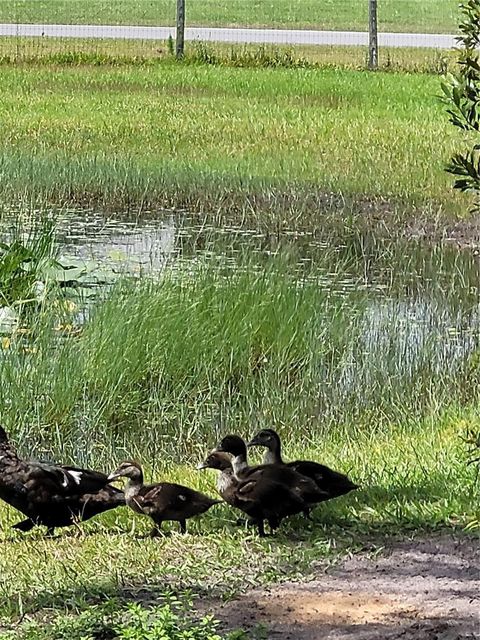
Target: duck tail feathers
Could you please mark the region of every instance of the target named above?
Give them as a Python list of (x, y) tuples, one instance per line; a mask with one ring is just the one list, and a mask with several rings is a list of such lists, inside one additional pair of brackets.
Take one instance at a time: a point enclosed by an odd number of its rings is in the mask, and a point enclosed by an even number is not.
[(9, 440), (6, 432), (4, 428), (0, 425), (0, 444), (8, 444)]

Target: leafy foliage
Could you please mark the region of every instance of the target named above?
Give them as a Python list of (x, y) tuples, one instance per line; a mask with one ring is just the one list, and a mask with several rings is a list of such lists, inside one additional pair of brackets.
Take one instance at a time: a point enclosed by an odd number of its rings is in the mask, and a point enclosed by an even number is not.
[(163, 605), (148, 608), (136, 603), (123, 605), (114, 600), (110, 600), (100, 605), (90, 605), (88, 609), (77, 615), (60, 615), (47, 625), (35, 622), (25, 624), (20, 631), (0, 633), (0, 640), (10, 640), (14, 638), (24, 640), (70, 640), (74, 638), (80, 640), (187, 640), (238, 640), (245, 637), (243, 632), (239, 630), (227, 635), (220, 635), (217, 631), (219, 622), (209, 615), (204, 616), (199, 620), (192, 620), (190, 612), (192, 602), (185, 602), (167, 594), (166, 601)]
[(13, 231), (11, 242), (0, 242), (0, 306), (37, 301), (45, 287), (36, 285), (46, 278), (50, 270), (58, 265), (54, 257), (54, 225), (49, 221), (44, 221), (38, 230), (34, 230), (25, 236), (17, 229)]
[(64, 259), (58, 256), (58, 245), (55, 232), (55, 222), (47, 218), (39, 220), (26, 230), (17, 225), (5, 232), (0, 239), (0, 335), (9, 336), (8, 341), (17, 332), (23, 335), (30, 332), (33, 323), (39, 319), (35, 315), (40, 309), (54, 311), (51, 320), (60, 323), (72, 320), (69, 314), (64, 312), (76, 309), (75, 300), (85, 300), (95, 295), (99, 285), (107, 285), (113, 282), (113, 271), (105, 267), (100, 269), (98, 262), (72, 258)]
[(473, 147), (468, 151), (456, 153), (447, 167), (447, 171), (457, 177), (453, 186), (463, 192), (471, 192), (475, 193), (474, 211), (480, 210), (480, 142), (479, 138), (480, 126), (480, 55), (478, 49), (480, 42), (480, 0), (469, 0), (460, 5), (463, 15), (463, 19), (459, 26), (461, 34), (458, 39), (463, 48), (458, 62), (460, 66), (458, 73), (447, 76), (442, 86), (446, 101), (449, 106), (448, 113), (452, 124), (468, 134), (468, 138), (473, 137)]

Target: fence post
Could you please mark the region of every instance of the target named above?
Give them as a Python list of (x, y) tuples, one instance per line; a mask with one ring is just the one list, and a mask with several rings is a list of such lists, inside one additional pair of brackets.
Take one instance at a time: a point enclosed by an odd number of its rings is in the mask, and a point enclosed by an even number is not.
[(377, 0), (369, 0), (369, 64), (368, 62), (369, 69), (378, 69), (378, 36), (377, 13)]
[(185, 22), (185, 0), (177, 0), (176, 25), (176, 58), (181, 60), (184, 56), (184, 44)]

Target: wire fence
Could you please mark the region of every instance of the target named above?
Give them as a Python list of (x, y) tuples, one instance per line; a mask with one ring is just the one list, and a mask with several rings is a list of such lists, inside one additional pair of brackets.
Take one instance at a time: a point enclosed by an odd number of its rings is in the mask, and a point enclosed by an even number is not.
[[(186, 52), (198, 50), (199, 43), (209, 43), (218, 50), (236, 46), (290, 48), (300, 55), (341, 62), (350, 48), (349, 57), (361, 64), (376, 66), (377, 59), (368, 48), (371, 43), (372, 5), (377, 4), (378, 42), (378, 57), (381, 65), (407, 56), (406, 50), (415, 50), (415, 60), (439, 58), (455, 45), (454, 35), (458, 18), (457, 0), (230, 0), (222, 2), (211, 0), (185, 0), (185, 30)], [(68, 54), (74, 52), (85, 52), (114, 55), (159, 57), (174, 52), (172, 43), (177, 37), (176, 22), (179, 0), (45, 0), (0, 0), (0, 56), (20, 60), (48, 54)]]

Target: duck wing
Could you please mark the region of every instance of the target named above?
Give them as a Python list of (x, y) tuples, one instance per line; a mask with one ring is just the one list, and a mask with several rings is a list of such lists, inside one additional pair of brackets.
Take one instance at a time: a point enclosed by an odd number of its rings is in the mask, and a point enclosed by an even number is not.
[(84, 494), (93, 494), (103, 488), (109, 483), (107, 475), (100, 472), (74, 467), (41, 463), (26, 463), (25, 475), (27, 476), (27, 487), (32, 488), (36, 486), (41, 487), (48, 493), (54, 494), (60, 497), (76, 496), (80, 496)]
[(256, 517), (264, 518), (278, 523), (285, 517), (299, 513), (309, 508), (309, 504), (305, 500), (300, 493), (288, 486), (282, 483), (264, 479), (249, 479), (241, 483), (235, 492), (236, 500), (235, 506)]
[(171, 483), (155, 483), (157, 484), (146, 485), (142, 487), (136, 495), (134, 499), (143, 512), (147, 514), (151, 514), (169, 508), (174, 508), (178, 509), (183, 507), (187, 504), (189, 497), (188, 492), (186, 487), (182, 487)]
[(138, 502), (138, 506), (147, 514), (152, 516), (159, 513), (180, 514), (185, 513), (187, 518), (189, 514), (199, 513), (206, 510), (213, 505), (222, 502), (222, 500), (214, 499), (204, 494), (185, 486), (173, 483), (157, 483), (157, 484), (145, 486), (141, 489), (135, 498)]
[(318, 486), (312, 478), (307, 477), (288, 465), (280, 464), (265, 464), (250, 468), (244, 476), (244, 480), (262, 480), (286, 485), (289, 489), (297, 494), (301, 499), (310, 504), (314, 504), (326, 500), (330, 497), (324, 489)]
[(222, 500), (211, 498), (207, 495), (185, 486), (173, 483), (165, 483), (152, 484), (148, 490), (144, 495), (144, 500), (145, 504), (149, 504), (162, 503), (167, 504), (173, 508), (180, 508), (188, 504), (210, 505), (221, 503)]
[(298, 460), (288, 463), (288, 466), (303, 475), (313, 480), (320, 489), (328, 494), (328, 499), (340, 496), (358, 488), (358, 486), (354, 483), (345, 475), (317, 462)]
[[(86, 520), (94, 516), (109, 510), (126, 504), (125, 496), (123, 491), (110, 485), (108, 485), (93, 493), (83, 494), (77, 502), (79, 507), (76, 510), (72, 504), (72, 509), (80, 520)], [(67, 498), (67, 503), (69, 502)]]
[(9, 444), (4, 430), (0, 428), (0, 498), (27, 516), (27, 520), (17, 524), (15, 528), (26, 531), (38, 524), (43, 524), (50, 528), (70, 525), (76, 520), (85, 520), (104, 511), (126, 504), (123, 491), (109, 485), (107, 476), (100, 472), (69, 466), (23, 460), (17, 456), (14, 450)]
[[(100, 489), (97, 484), (83, 482), (81, 477), (70, 475), (59, 467), (37, 463), (30, 464), (20, 461), (0, 478), (0, 498), (27, 516), (29, 520), (21, 522), (17, 528), (25, 532), (34, 525), (43, 524), (49, 527), (68, 526), (76, 520), (86, 520), (100, 513), (125, 504), (125, 497), (120, 489), (107, 485)], [(93, 487), (95, 491), (85, 493)]]

